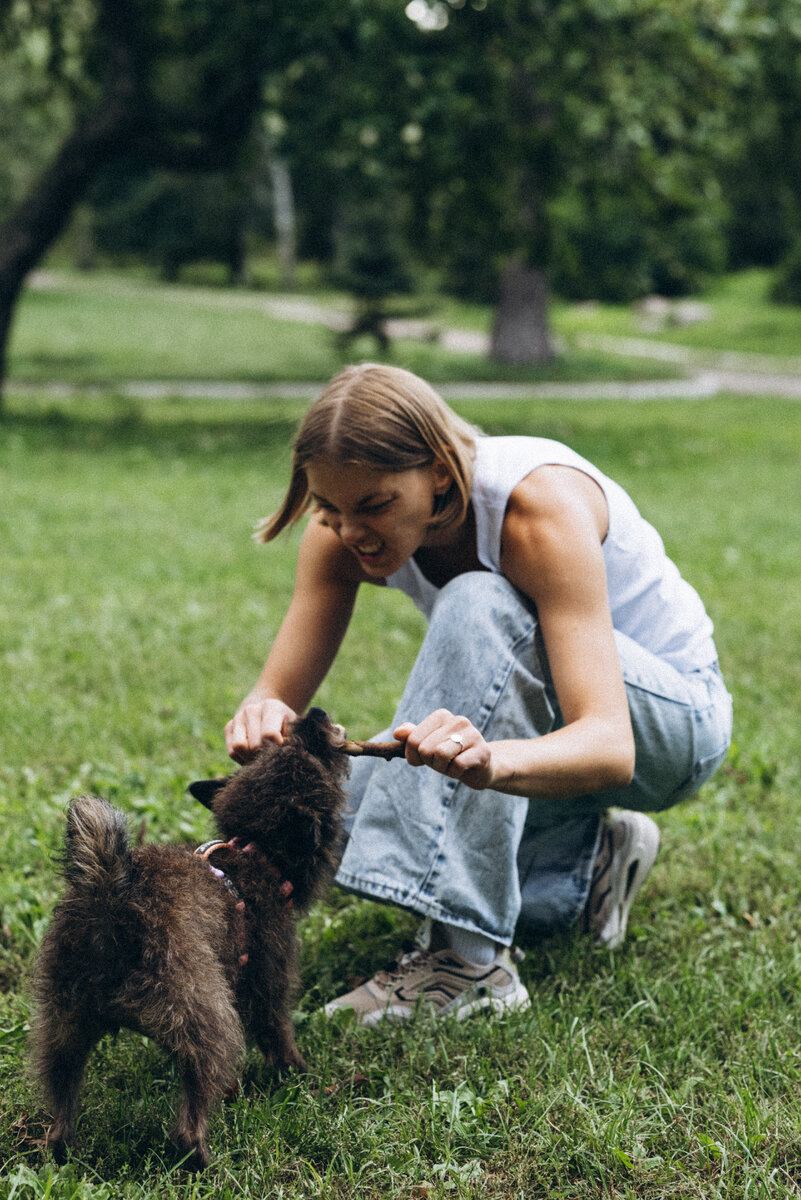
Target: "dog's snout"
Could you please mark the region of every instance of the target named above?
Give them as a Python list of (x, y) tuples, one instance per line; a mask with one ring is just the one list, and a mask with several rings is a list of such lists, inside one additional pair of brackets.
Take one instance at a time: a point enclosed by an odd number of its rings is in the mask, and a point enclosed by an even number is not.
[(346, 730), (341, 724), (333, 722), (325, 710), (316, 706), (308, 710), (307, 717), (320, 727), (328, 732), (333, 736), (334, 744), (346, 740), (347, 736)]

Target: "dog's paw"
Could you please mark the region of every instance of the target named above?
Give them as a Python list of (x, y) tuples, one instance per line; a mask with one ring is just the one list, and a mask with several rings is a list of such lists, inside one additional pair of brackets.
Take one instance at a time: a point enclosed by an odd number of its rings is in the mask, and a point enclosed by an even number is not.
[(43, 1142), (45, 1147), (53, 1156), (58, 1165), (66, 1164), (68, 1156), (68, 1147), (72, 1140), (72, 1129), (67, 1122), (57, 1118), (46, 1130)]
[(195, 1172), (203, 1170), (208, 1166), (210, 1159), (208, 1146), (204, 1139), (193, 1138), (190, 1134), (175, 1129), (171, 1135), (171, 1140), (178, 1150), (182, 1157), (181, 1165), (187, 1170)]

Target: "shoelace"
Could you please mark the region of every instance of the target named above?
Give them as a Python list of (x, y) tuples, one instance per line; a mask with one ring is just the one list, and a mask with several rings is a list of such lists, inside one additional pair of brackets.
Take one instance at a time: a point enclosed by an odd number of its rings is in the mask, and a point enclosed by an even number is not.
[[(375, 984), (381, 988), (391, 987), (404, 977), (420, 967), (426, 960), (434, 957), (434, 952), (417, 947), (402, 955), (398, 960), (379, 971), (374, 978)], [(509, 948), (509, 958), (512, 963), (519, 964), (526, 958), (525, 952), (515, 945)]]
[(393, 985), (418, 967), (430, 955), (427, 951), (420, 949), (415, 949), (403, 954), (400, 958), (377, 973), (375, 977), (375, 983), (381, 988)]

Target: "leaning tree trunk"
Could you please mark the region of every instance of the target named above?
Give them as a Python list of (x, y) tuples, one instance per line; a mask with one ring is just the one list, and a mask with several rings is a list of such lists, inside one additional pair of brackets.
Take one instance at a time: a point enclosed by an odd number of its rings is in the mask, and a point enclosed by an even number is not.
[(129, 126), (127, 115), (114, 124), (106, 111), (96, 122), (85, 122), (63, 145), (56, 158), (26, 198), (21, 202), (0, 227), (0, 406), (7, 365), (7, 353), (15, 307), (27, 276), (66, 227), (75, 205), (109, 154), (109, 141), (113, 146)]
[(547, 284), (544, 272), (538, 269), (524, 267), (518, 262), (512, 262), (502, 273), (500, 284), (500, 297), (492, 333), (490, 356), (499, 362), (536, 365), (546, 363), (553, 358), (554, 352), (549, 332), (547, 306)]
[(82, 118), (62, 145), (55, 158), (27, 195), (0, 226), (0, 413), (2, 409), (2, 388), (6, 375), (8, 346), (16, 304), (27, 276), (66, 227), (74, 208), (101, 166), (125, 141), (139, 123), (147, 124), (136, 51), (136, 41), (127, 7), (116, 0), (103, 0), (99, 18), (104, 28), (108, 81), (104, 94), (96, 107)]

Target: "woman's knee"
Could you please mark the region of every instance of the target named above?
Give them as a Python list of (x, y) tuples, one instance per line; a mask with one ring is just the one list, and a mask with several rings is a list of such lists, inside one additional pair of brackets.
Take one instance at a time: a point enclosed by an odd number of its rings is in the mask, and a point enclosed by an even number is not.
[(553, 721), (553, 708), (545, 695), (547, 674), (536, 618), (521, 596), (505, 579), (486, 573), (472, 573), (455, 578), (442, 589), (431, 615), (429, 626), (399, 707), (399, 720), (420, 719), (436, 708), (444, 707), (463, 714), (489, 728), (487, 713), (502, 713), (510, 729), (508, 711), (520, 709), (513, 723), (523, 737), (528, 729), (541, 729), (536, 714), (543, 708), (542, 723), (550, 727)]
[(489, 572), (472, 571), (456, 576), (441, 589), (434, 606), (429, 627), (439, 626), (456, 631), (463, 640), (467, 632), (483, 628), (516, 636), (521, 632), (531, 634), (536, 623), (536, 614), (532, 604), (503, 576)]

